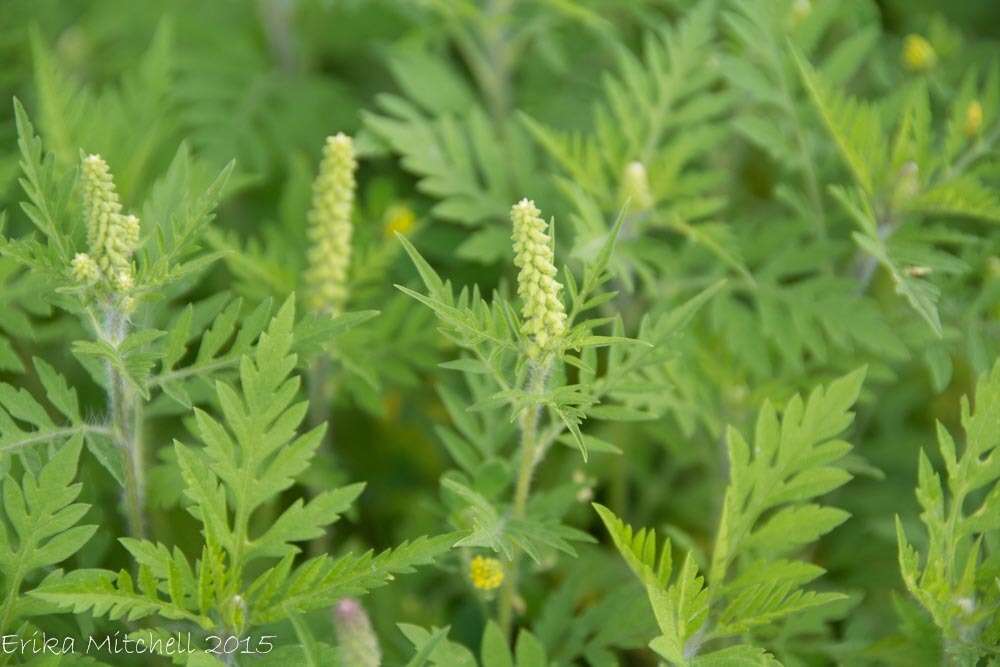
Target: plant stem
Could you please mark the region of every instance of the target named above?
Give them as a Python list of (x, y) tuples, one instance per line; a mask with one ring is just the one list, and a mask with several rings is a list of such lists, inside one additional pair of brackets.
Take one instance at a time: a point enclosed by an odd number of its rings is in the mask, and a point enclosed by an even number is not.
[(507, 31), (510, 24), (510, 15), (514, 0), (492, 0), (487, 6), (485, 24), (486, 55), (491, 69), (481, 77), (480, 83), (486, 93), (491, 113), (500, 137), (505, 135), (507, 117), (509, 113), (510, 98), (510, 57)]
[[(109, 413), (113, 437), (124, 457), (124, 510), (130, 535), (140, 539), (145, 537), (145, 474), (144, 449), (141, 435), (142, 405), (128, 381), (112, 364), (107, 363), (108, 379)], [(97, 333), (117, 349), (125, 337), (128, 325), (126, 314), (114, 306), (109, 306), (105, 312), (105, 327)]]
[[(330, 369), (331, 365), (329, 356), (323, 351), (314, 361), (308, 370), (309, 428), (314, 428), (326, 422), (326, 428), (321, 446), (328, 453), (333, 451), (333, 424), (331, 416), (330, 394)], [(323, 531), (322, 535), (310, 544), (310, 553), (314, 555), (329, 553), (332, 547), (332, 537), (330, 531)]]
[[(543, 442), (538, 437), (538, 427), (542, 404), (536, 403), (522, 410), (519, 420), (521, 433), (521, 458), (519, 467), (511, 516), (511, 520), (519, 520), (525, 517), (534, 471), (541, 459), (544, 449), (539, 445)], [(499, 612), (499, 623), (505, 635), (509, 635), (513, 624), (513, 607), (517, 591), (520, 567), (520, 554), (514, 553), (501, 593)], [(546, 360), (543, 364), (533, 365), (529, 373), (528, 392), (533, 395), (543, 393), (549, 372), (550, 362)]]
[(327, 430), (324, 436), (324, 442), (332, 444), (332, 426), (330, 417), (329, 392), (329, 383), (330, 361), (326, 354), (320, 353), (310, 367), (308, 375), (309, 413), (309, 419), (310, 427), (315, 427), (325, 422), (327, 423)]
[[(7, 597), (0, 612), (0, 633), (6, 633), (12, 618), (15, 604), (19, 596), (20, 590), (24, 575), (21, 565), (24, 559), (23, 549), (18, 555), (16, 562), (17, 566), (7, 582)], [(0, 665), (7, 664), (7, 659), (5, 655), (0, 654)]]
[(477, 24), (467, 31), (458, 26), (453, 32), (459, 52), (473, 76), (484, 98), (498, 136), (502, 138), (506, 136), (506, 125), (510, 110), (510, 70), (512, 57), (509, 30), (510, 16), (515, 0), (490, 0), (483, 9)]

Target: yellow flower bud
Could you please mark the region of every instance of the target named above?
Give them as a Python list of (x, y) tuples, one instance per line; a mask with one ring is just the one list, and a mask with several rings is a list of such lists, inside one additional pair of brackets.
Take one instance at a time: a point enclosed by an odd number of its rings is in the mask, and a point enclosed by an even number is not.
[(910, 34), (905, 38), (903, 48), (903, 61), (905, 66), (910, 70), (916, 72), (924, 72), (933, 68), (937, 61), (937, 55), (932, 45), (923, 36), (915, 34)]
[(487, 591), (496, 589), (503, 583), (504, 577), (504, 572), (502, 564), (497, 559), (480, 556), (476, 556), (471, 560), (469, 573), (471, 582), (475, 588)]
[(405, 235), (409, 233), (413, 228), (416, 222), (416, 217), (412, 209), (405, 205), (397, 204), (389, 207), (386, 211), (384, 216), (385, 222), (385, 235), (391, 239), (397, 233)]
[(808, 17), (812, 10), (812, 3), (808, 0), (794, 0), (791, 7), (790, 17), (792, 26), (797, 27)]
[(559, 296), (562, 286), (556, 279), (557, 272), (554, 262), (554, 253), (552, 239), (546, 232), (546, 224), (532, 201), (524, 199), (512, 207), (514, 263), (520, 270), (518, 276), (518, 293), (522, 300), (523, 332), (529, 339), (528, 356), (536, 360), (540, 359), (553, 349), (554, 345), (565, 333), (566, 317), (564, 306)]
[(978, 134), (982, 126), (983, 120), (983, 109), (981, 104), (978, 100), (974, 100), (967, 107), (965, 116), (964, 133), (968, 138), (972, 138)]
[(356, 187), (355, 174), (357, 165), (352, 139), (341, 133), (326, 139), (318, 175), (313, 184), (312, 206), (308, 215), (310, 248), (308, 252), (309, 266), (305, 274), (308, 290), (308, 304), (314, 311), (335, 313), (341, 310), (347, 298), (352, 233), (351, 216)]
[(646, 211), (652, 208), (655, 202), (650, 187), (647, 171), (642, 162), (634, 161), (626, 165), (623, 181), (623, 196), (628, 202), (629, 208), (634, 211)]
[(101, 278), (101, 272), (96, 262), (86, 253), (77, 253), (72, 261), (71, 270), (73, 278), (77, 282), (88, 285), (95, 283)]

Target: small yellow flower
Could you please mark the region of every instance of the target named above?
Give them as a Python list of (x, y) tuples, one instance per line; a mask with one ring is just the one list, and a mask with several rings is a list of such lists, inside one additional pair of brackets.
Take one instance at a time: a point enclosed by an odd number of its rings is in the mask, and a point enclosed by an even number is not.
[(903, 48), (903, 61), (905, 66), (910, 70), (916, 72), (924, 72), (933, 68), (937, 61), (937, 55), (933, 47), (927, 39), (920, 35), (914, 34), (910, 34), (905, 38)]
[(967, 106), (965, 117), (964, 132), (967, 138), (971, 138), (978, 134), (982, 126), (983, 120), (983, 109), (981, 104), (978, 100), (974, 100)]
[(397, 233), (405, 235), (409, 233), (413, 228), (416, 222), (416, 216), (412, 209), (407, 206), (400, 204), (396, 204), (389, 207), (386, 211), (384, 216), (385, 224), (385, 235), (391, 239)]
[(476, 556), (471, 560), (470, 567), (470, 579), (474, 587), (481, 590), (487, 591), (496, 589), (503, 583), (504, 577), (504, 571), (501, 563), (497, 559), (480, 556)]

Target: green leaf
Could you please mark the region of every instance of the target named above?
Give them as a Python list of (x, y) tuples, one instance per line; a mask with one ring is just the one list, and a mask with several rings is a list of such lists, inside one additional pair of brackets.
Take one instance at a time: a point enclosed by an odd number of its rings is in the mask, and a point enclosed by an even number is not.
[[(946, 641), (953, 643), (956, 652), (967, 651), (972, 655), (981, 655), (977, 644), (982, 620), (991, 616), (992, 612), (971, 601), (980, 600), (992, 590), (992, 574), (988, 583), (979, 574), (986, 566), (979, 556), (982, 537), (1000, 528), (1000, 466), (997, 462), (1000, 443), (997, 426), (1000, 422), (1000, 361), (976, 382), (974, 408), (965, 396), (961, 402), (961, 422), (967, 436), (964, 448), (959, 448), (945, 427), (938, 423), (938, 442), (946, 473), (944, 483), (922, 450), (919, 456), (917, 498), (923, 511), (920, 517), (928, 536), (924, 554), (908, 542), (902, 522), (896, 517), (896, 527), (901, 575), (908, 590), (930, 615)], [(971, 502), (970, 495), (985, 487), (985, 493), (979, 492)]]
[(793, 54), (803, 81), (822, 120), (858, 185), (869, 195), (875, 194), (884, 176), (886, 140), (877, 108), (873, 105), (840, 93), (819, 74), (812, 67), (798, 51), (793, 48)]
[(25, 471), (20, 484), (8, 475), (3, 481), (3, 511), (0, 523), (0, 572), (3, 582), (3, 595), (0, 599), (0, 633), (17, 629), (25, 613), (27, 604), (22, 588), (27, 577), (35, 575), (37, 570), (58, 564), (78, 552), (97, 530), (97, 525), (76, 525), (91, 507), (87, 504), (74, 502), (81, 492), (82, 485), (74, 482), (83, 439), (78, 434), (60, 448), (36, 475)]
[[(136, 590), (131, 577), (125, 570), (116, 573), (104, 570), (77, 570), (48, 581), (31, 593), (35, 597), (55, 604), (76, 614), (88, 612), (114, 620), (134, 621), (156, 615), (166, 619), (190, 621), (205, 629), (211, 629), (215, 625), (211, 619), (191, 612), (179, 605), (159, 598), (154, 591)], [(140, 567), (140, 576), (149, 571)]]

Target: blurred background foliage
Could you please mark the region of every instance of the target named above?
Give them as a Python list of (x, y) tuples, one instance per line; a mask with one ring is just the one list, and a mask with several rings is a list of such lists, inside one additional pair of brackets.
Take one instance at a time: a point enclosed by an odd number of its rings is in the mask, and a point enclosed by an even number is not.
[[(207, 175), (235, 157), (238, 167), (209, 242), (224, 255), (193, 295), (226, 289), (254, 300), (295, 290), (303, 264), (309, 185), (324, 137), (339, 131), (356, 134), (361, 151), (352, 309), (378, 308), (383, 315), (348, 336), (337, 354), (347, 371), (339, 376), (332, 416), (334, 447), (307, 479), (316, 488), (345, 480), (369, 481), (352, 520), (337, 525), (340, 540), (379, 549), (412, 535), (439, 532), (446, 521), (437, 481), (452, 465), (433, 428), (451, 421), (437, 389), (464, 390), (434, 368), (448, 356), (427, 311), (391, 289), (413, 275), (392, 233), (409, 235), (442, 274), (457, 283), (506, 288), (512, 276), (506, 216), (511, 203), (526, 195), (555, 217), (560, 256), (586, 262), (590, 239), (599, 238), (622, 205), (615, 183), (606, 184), (607, 198), (578, 195), (577, 162), (561, 162), (554, 133), (594, 133), (595, 113), (622, 67), (623, 50), (640, 59), (645, 37), (677, 19), (692, 3), (676, 0), (256, 0), (88, 1), (4, 0), (0, 6), (0, 94), (22, 99), (58, 159), (76, 161), (78, 148), (103, 154), (116, 169), (121, 196), (128, 203), (167, 167), (179, 142), (187, 141)], [(951, 237), (926, 241), (961, 267), (940, 273), (942, 337), (935, 336), (877, 271), (868, 290), (850, 269), (814, 277), (815, 267), (829, 260), (849, 269), (854, 257), (850, 228), (825, 187), (845, 179), (793, 70), (781, 111), (748, 90), (747, 79), (768, 66), (745, 36), (721, 19), (718, 33), (678, 81), (715, 72), (700, 94), (698, 146), (681, 144), (688, 126), (662, 128), (665, 155), (679, 155), (674, 180), (653, 181), (658, 217), (638, 221), (619, 249), (620, 309), (630, 330), (644, 310), (663, 312), (722, 276), (730, 281), (677, 346), (676, 360), (657, 370), (665, 388), (659, 419), (599, 426), (595, 433), (626, 452), (585, 466), (570, 448), (555, 454), (539, 486), (575, 478), (582, 499), (569, 522), (601, 536), (587, 501), (592, 495), (635, 523), (655, 526), (696, 549), (711, 539), (726, 482), (721, 432), (727, 423), (745, 429), (763, 398), (781, 399), (864, 363), (871, 368), (855, 432), (854, 480), (835, 498), (854, 518), (822, 541), (812, 558), (830, 570), (822, 585), (852, 593), (851, 603), (801, 618), (799, 632), (772, 639), (787, 664), (883, 660), (906, 665), (906, 644), (921, 632), (900, 589), (892, 516), (915, 520), (916, 451), (932, 442), (935, 419), (955, 425), (959, 397), (994, 359), (1000, 337), (999, 228), (959, 224)], [(817, 0), (774, 4), (779, 17), (804, 9), (827, 16), (813, 37), (797, 35), (814, 65), (863, 32), (838, 64), (842, 85), (863, 96), (890, 99), (916, 77), (902, 63), (903, 39), (912, 32), (928, 36), (940, 60), (926, 80), (935, 107), (946, 108), (971, 63), (983, 74), (1000, 50), (1000, 3), (972, 0)], [(533, 629), (557, 659), (610, 665), (609, 645), (626, 649), (644, 646), (653, 629), (636, 584), (606, 547), (587, 546), (578, 558), (549, 563), (526, 591)], [(366, 599), (388, 656), (397, 662), (409, 649), (395, 622), (452, 626), (452, 638), (474, 646), (481, 634), (484, 612), (457, 553), (439, 567), (402, 580)], [(32, 353), (73, 364), (52, 342), (72, 323), (31, 299), (31, 277), (3, 265), (2, 319), (30, 319), (35, 339), (4, 344), (5, 373)], [(176, 469), (166, 463), (154, 473), (154, 501), (166, 509), (156, 533), (182, 543), (191, 523), (177, 508)], [(16, 211), (19, 199), (13, 113), (0, 115), (0, 209)], [(754, 131), (761, 123), (802, 135), (802, 159), (769, 152)], [(86, 492), (113, 522), (113, 489), (88, 484)], [(825, 210), (829, 236), (814, 238), (802, 210)], [(112, 539), (99, 533), (82, 557), (99, 562)], [(168, 443), (176, 426), (167, 419), (150, 440)], [(731, 17), (752, 11), (736, 0), (722, 6)], [(981, 175), (995, 186), (1000, 173), (995, 164)], [(610, 104), (611, 127), (625, 127)], [(646, 664), (637, 651), (626, 664)], [(784, 50), (784, 34), (769, 35)], [(9, 228), (26, 224), (13, 214)]]

